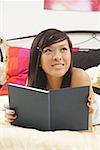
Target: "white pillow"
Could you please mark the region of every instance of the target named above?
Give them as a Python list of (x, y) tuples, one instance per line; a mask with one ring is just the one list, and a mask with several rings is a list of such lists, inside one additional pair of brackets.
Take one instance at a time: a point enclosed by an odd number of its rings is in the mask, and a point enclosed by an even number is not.
[(0, 59), (0, 85), (3, 85), (6, 81), (6, 69), (7, 55), (7, 45), (5, 40), (2, 40), (1, 44), (0, 42), (0, 47), (3, 57), (3, 61), (2, 63)]
[(0, 62), (0, 85), (3, 85), (6, 81), (6, 64), (4, 62)]
[(85, 70), (89, 76), (93, 84), (96, 83), (100, 84), (100, 63), (98, 66), (92, 67)]

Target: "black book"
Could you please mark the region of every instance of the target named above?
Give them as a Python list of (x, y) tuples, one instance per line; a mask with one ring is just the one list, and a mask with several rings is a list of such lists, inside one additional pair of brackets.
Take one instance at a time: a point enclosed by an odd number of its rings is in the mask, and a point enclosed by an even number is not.
[(89, 93), (89, 86), (78, 87), (72, 88), (63, 88), (55, 90), (50, 90), (48, 91), (35, 88), (28, 87), (14, 84), (8, 84), (9, 99), (10, 107), (11, 108), (16, 110), (17, 118), (12, 124), (24, 127), (33, 128), (46, 131), (53, 130), (66, 130), (64, 129), (71, 130), (77, 130), (75, 131), (82, 130), (88, 130), (88, 113), (87, 100)]

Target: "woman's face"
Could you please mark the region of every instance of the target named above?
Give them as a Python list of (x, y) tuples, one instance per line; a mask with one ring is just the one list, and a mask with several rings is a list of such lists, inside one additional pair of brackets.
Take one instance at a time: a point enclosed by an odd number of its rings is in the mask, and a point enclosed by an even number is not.
[(71, 55), (69, 45), (67, 40), (66, 40), (56, 43), (44, 48), (41, 56), (40, 65), (46, 74), (47, 77), (61, 77), (65, 75), (65, 74), (68, 70), (70, 66), (71, 59)]

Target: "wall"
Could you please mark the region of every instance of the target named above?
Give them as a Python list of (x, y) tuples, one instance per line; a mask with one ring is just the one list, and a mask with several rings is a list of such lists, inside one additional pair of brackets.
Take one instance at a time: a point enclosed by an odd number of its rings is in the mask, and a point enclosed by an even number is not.
[(100, 13), (98, 12), (90, 12), (92, 13), (86, 12), (72, 12), (58, 11), (54, 11), (44, 10), (43, 7), (43, 0), (30, 0), (25, 1), (21, 0), (22, 1), (16, 0), (18, 1), (1, 0), (0, 4), (0, 36), (5, 39), (7, 39), (24, 36), (37, 34), (39, 32), (47, 28), (57, 28), (63, 30), (95, 30), (100, 31)]

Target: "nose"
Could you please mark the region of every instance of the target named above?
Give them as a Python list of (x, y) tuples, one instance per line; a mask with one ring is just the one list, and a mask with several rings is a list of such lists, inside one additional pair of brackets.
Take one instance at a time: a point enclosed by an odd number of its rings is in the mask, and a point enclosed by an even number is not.
[(61, 60), (62, 59), (62, 55), (60, 51), (56, 51), (53, 55), (53, 59), (56, 60)]

